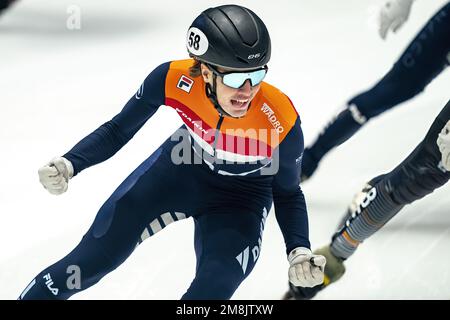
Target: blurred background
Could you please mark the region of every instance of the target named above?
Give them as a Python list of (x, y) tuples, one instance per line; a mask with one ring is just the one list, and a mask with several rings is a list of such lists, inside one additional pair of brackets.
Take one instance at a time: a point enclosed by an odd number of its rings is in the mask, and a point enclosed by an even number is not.
[[(126, 146), (110, 160), (84, 171), (71, 181), (68, 192), (58, 197), (50, 195), (39, 183), (37, 170), (53, 157), (64, 154), (79, 140), (119, 112), (150, 71), (162, 62), (186, 58), (185, 39), (187, 29), (195, 17), (206, 8), (227, 3), (223, 1), (73, 0), (21, 0), (0, 16), (0, 299), (16, 299), (22, 290), (37, 273), (66, 254), (77, 244), (92, 222), (98, 209), (125, 177), (164, 141), (182, 123), (175, 111), (162, 107)], [(293, 0), (263, 1), (232, 1), (250, 8), (265, 21), (272, 37), (272, 56), (267, 81), (284, 91), (294, 103), (302, 119), (306, 145), (311, 143), (325, 124), (348, 99), (371, 86), (385, 74), (423, 25), (447, 1), (439, 0), (417, 0), (408, 21), (396, 35), (389, 34), (387, 41), (380, 40), (374, 22), (376, 8), (384, 1), (366, 0)], [(364, 243), (346, 265), (347, 271), (343, 279), (320, 293), (316, 299), (450, 299), (450, 186), (446, 185), (427, 197), (405, 208), (380, 231)], [(447, 69), (427, 87), (424, 93), (373, 120), (360, 132), (325, 158), (315, 176), (302, 186), (307, 200), (310, 222), (310, 235), (313, 248), (327, 244), (353, 196), (368, 179), (391, 169), (403, 160), (422, 139), (436, 116), (449, 99), (450, 73)], [(189, 285), (195, 272), (192, 219), (174, 224), (143, 243), (125, 263), (95, 286), (77, 295), (73, 299), (179, 299)], [(287, 261), (282, 237), (272, 211), (267, 222), (259, 261), (252, 273), (235, 293), (232, 299), (279, 299), (287, 288)]]

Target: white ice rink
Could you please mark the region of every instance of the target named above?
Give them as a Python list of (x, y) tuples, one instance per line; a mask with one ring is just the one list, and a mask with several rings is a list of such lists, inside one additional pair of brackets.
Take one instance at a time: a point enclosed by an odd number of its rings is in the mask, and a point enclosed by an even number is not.
[[(194, 18), (205, 8), (227, 3), (223, 1), (75, 0), (22, 0), (0, 19), (0, 299), (16, 299), (22, 290), (37, 273), (69, 252), (79, 241), (92, 222), (98, 209), (124, 178), (182, 123), (170, 108), (162, 108), (121, 151), (108, 161), (84, 171), (70, 182), (69, 191), (61, 196), (53, 196), (43, 189), (38, 180), (37, 169), (51, 159), (66, 152), (83, 137), (114, 116), (134, 93), (149, 72), (163, 62), (187, 57), (184, 43), (186, 30)], [(372, 25), (373, 7), (381, 1), (345, 0), (294, 0), (262, 1), (233, 1), (251, 8), (266, 22), (272, 38), (272, 58), (267, 80), (288, 94), (301, 114), (306, 143), (310, 143), (323, 126), (345, 101), (375, 83), (390, 67), (417, 32), (445, 1), (441, 0), (417, 0), (408, 22), (394, 37), (391, 33), (386, 42), (380, 39)], [(347, 272), (343, 279), (318, 295), (316, 299), (450, 299), (450, 185), (446, 185), (427, 197), (402, 210), (388, 225), (364, 243), (346, 265)], [(450, 97), (450, 71), (446, 70), (426, 88), (424, 93), (375, 119), (353, 138), (326, 157), (315, 177), (303, 186), (308, 205), (311, 241), (314, 249), (328, 242), (348, 203), (365, 181), (396, 166), (422, 139), (435, 117)], [(95, 286), (77, 295), (73, 299), (178, 299), (185, 291), (193, 277), (195, 266), (192, 219), (171, 225), (142, 244), (125, 263)], [(280, 299), (287, 286), (287, 267), (284, 243), (272, 212), (266, 225), (260, 259), (253, 272), (235, 293), (233, 299)], [(81, 30), (71, 30), (66, 27), (70, 4), (81, 10)]]

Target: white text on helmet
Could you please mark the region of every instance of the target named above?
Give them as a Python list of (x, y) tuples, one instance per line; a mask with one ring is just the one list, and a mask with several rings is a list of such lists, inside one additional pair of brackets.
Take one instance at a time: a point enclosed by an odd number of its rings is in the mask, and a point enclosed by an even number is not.
[(258, 53), (256, 54), (252, 54), (248, 56), (248, 60), (259, 58), (261, 55), (262, 54)]

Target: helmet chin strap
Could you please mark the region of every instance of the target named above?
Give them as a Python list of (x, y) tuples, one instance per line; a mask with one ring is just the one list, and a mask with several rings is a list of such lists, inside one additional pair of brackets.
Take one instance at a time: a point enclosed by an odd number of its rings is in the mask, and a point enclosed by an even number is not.
[(220, 115), (226, 115), (230, 117), (234, 117), (228, 113), (222, 108), (218, 102), (217, 98), (216, 89), (216, 83), (217, 79), (216, 74), (213, 73), (213, 84), (212, 88), (211, 86), (208, 82), (206, 85), (206, 94), (208, 98), (209, 98)]

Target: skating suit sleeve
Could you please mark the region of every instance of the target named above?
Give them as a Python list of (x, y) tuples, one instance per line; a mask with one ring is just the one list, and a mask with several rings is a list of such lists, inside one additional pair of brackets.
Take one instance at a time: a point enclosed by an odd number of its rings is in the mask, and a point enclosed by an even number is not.
[(307, 210), (304, 196), (299, 184), (300, 183), (301, 165), (304, 147), (304, 140), (298, 114), (295, 123), (279, 146), (279, 169), (274, 178), (272, 186), (275, 211), (275, 215), (283, 235), (285, 241), (287, 253), (297, 247), (303, 247), (310, 248)]
[(74, 175), (89, 167), (104, 161), (111, 157), (125, 145), (157, 110), (159, 106), (164, 104), (165, 98), (165, 81), (170, 63), (164, 63), (152, 71), (146, 78), (136, 94), (131, 98), (120, 112), (110, 120), (102, 125), (97, 129), (77, 143), (64, 157), (72, 162), (74, 169)]

